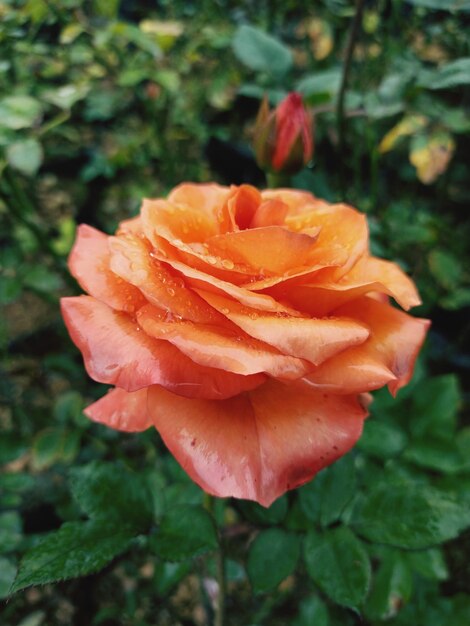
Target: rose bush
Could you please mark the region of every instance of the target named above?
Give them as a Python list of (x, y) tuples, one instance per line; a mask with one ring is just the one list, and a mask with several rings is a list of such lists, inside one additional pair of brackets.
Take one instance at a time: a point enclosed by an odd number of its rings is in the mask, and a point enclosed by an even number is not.
[(182, 184), (165, 199), (145, 200), (139, 216), (122, 223), (113, 237), (82, 224), (69, 260), (71, 272), (89, 295), (62, 299), (62, 312), (72, 340), (81, 351), (90, 377), (115, 388), (85, 410), (90, 419), (124, 431), (139, 431), (155, 426), (173, 455), (196, 482), (211, 494), (253, 499), (267, 506), (287, 490), (307, 482), (320, 470), (347, 452), (360, 436), (367, 411), (364, 393), (387, 385), (393, 394), (408, 382), (429, 322), (406, 314), (388, 302), (391, 295), (405, 310), (421, 302), (412, 281), (394, 264), (369, 255), (366, 216), (344, 204), (330, 204), (305, 192), (285, 189), (259, 191), (250, 186), (224, 187), (214, 184)]

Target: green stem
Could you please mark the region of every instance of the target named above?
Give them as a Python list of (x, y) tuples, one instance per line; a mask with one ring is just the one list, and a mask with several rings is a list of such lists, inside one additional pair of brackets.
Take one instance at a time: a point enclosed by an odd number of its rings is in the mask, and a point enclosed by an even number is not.
[(224, 555), (221, 538), (219, 535), (219, 548), (216, 556), (217, 578), (219, 588), (218, 593), (214, 624), (214, 626), (224, 626), (225, 604), (226, 585), (225, 574), (225, 570)]
[(270, 172), (266, 172), (266, 176), (268, 188), (273, 188), (271, 189), (290, 187), (291, 185), (291, 176), (287, 174), (280, 172), (268, 171)]
[[(223, 546), (221, 533), (218, 528), (218, 540), (219, 546), (216, 555), (216, 575), (218, 586), (218, 594), (215, 609), (214, 626), (224, 626), (226, 589), (225, 568), (225, 563)], [(215, 524), (217, 525), (214, 513), (214, 497), (206, 493), (204, 495), (203, 505), (213, 518)]]
[(70, 111), (63, 111), (56, 116), (47, 123), (42, 126), (38, 132), (38, 136), (42, 136), (56, 127), (62, 124), (70, 118)]
[(336, 111), (338, 139), (338, 149), (341, 177), (340, 181), (342, 186), (344, 186), (344, 166), (343, 162), (344, 156), (345, 132), (345, 120), (344, 105), (348, 79), (354, 50), (359, 32), (364, 5), (364, 0), (356, 0), (356, 8), (349, 35), (345, 55), (341, 82), (338, 97)]

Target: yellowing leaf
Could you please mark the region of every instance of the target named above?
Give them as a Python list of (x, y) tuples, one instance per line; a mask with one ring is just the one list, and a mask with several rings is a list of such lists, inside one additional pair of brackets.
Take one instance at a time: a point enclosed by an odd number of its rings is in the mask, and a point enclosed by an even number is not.
[(314, 18), (307, 23), (307, 31), (310, 38), (313, 55), (316, 60), (322, 60), (329, 56), (329, 55), (333, 49), (334, 43), (332, 29), (328, 22), (322, 19)]
[(84, 32), (82, 25), (77, 23), (73, 23), (68, 25), (61, 31), (60, 36), (60, 43), (65, 44), (69, 44), (73, 42), (78, 36)]
[(379, 145), (379, 153), (389, 152), (402, 137), (413, 135), (413, 134), (427, 125), (429, 119), (424, 116), (418, 115), (407, 115), (384, 136)]
[(375, 33), (380, 25), (380, 16), (378, 12), (373, 10), (369, 10), (364, 12), (362, 23), (365, 32), (369, 34)]
[(168, 51), (174, 44), (176, 40), (184, 31), (184, 27), (182, 23), (175, 21), (145, 20), (140, 22), (139, 27), (142, 32), (148, 35), (154, 36), (158, 44), (164, 51)]
[(425, 138), (424, 141), (417, 142), (412, 147), (409, 157), (411, 162), (416, 169), (419, 180), (425, 184), (431, 184), (446, 170), (454, 152), (455, 148), (455, 143), (451, 135), (445, 132), (439, 132)]

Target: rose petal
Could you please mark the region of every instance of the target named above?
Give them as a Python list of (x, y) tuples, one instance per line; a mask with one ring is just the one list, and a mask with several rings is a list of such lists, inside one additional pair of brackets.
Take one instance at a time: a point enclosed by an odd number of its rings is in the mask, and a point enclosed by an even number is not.
[(327, 315), (332, 311), (342, 305), (363, 295), (373, 292), (383, 293), (392, 296), (401, 306), (407, 310), (413, 306), (417, 306), (421, 301), (413, 283), (396, 264), (371, 257), (364, 257), (338, 282), (325, 281), (318, 279), (318, 275), (311, 278), (316, 284), (298, 285), (287, 282), (274, 286), (268, 290), (269, 294), (278, 300), (289, 303), (298, 310), (320, 317)]
[(263, 200), (273, 200), (282, 201), (288, 208), (288, 214), (292, 216), (331, 206), (331, 204), (322, 199), (318, 199), (309, 192), (300, 190), (296, 190), (284, 188), (277, 189), (267, 189), (262, 191), (261, 193)]
[(81, 296), (61, 299), (62, 314), (72, 340), (82, 353), (88, 374), (96, 381), (121, 387), (127, 391), (135, 391), (153, 384), (159, 384), (175, 393), (190, 397), (227, 398), (257, 386), (265, 380), (262, 375), (242, 376), (215, 369), (199, 366), (166, 341), (159, 341), (145, 334), (134, 321), (124, 313), (117, 312), (91, 297)]
[(257, 390), (226, 401), (187, 400), (155, 386), (149, 390), (149, 413), (168, 448), (192, 479), (208, 492), (221, 497), (234, 497), (255, 500), (267, 507), (286, 491), (307, 482), (320, 470), (346, 453), (360, 437), (366, 412), (354, 396), (331, 396), (310, 392), (304, 392), (270, 381)]
[(204, 241), (218, 232), (216, 225), (204, 211), (191, 208), (186, 205), (178, 205), (162, 199), (144, 199), (141, 208), (141, 220), (144, 233), (148, 240), (156, 246), (156, 237), (162, 237), (173, 244)]
[(245, 376), (264, 372), (276, 378), (289, 380), (303, 377), (310, 369), (309, 365), (297, 358), (278, 353), (275, 349), (246, 335), (236, 327), (232, 330), (228, 328), (204, 325), (166, 317), (164, 312), (148, 305), (139, 310), (137, 317), (138, 322), (147, 334), (158, 339), (164, 339), (172, 344), (198, 364), (221, 369)]
[(294, 316), (299, 315), (295, 310), (277, 302), (270, 296), (251, 292), (246, 289), (217, 278), (214, 276), (195, 269), (184, 263), (166, 257), (157, 252), (158, 258), (181, 273), (185, 278), (187, 284), (196, 289), (200, 288), (208, 291), (227, 294), (246, 306), (252, 307), (261, 310), (284, 313)]
[(84, 410), (84, 414), (92, 420), (106, 425), (114, 429), (127, 432), (138, 432), (146, 430), (153, 425), (147, 411), (147, 388), (142, 389), (131, 393), (119, 388), (108, 390), (107, 394), (89, 406)]
[(259, 291), (284, 283), (289, 284), (303, 284), (319, 280), (324, 281), (335, 282), (342, 278), (368, 250), (368, 230), (366, 217), (351, 207), (343, 204), (329, 205), (323, 202), (316, 205), (314, 198), (309, 199), (314, 203), (309, 207), (315, 210), (288, 215), (285, 220), (286, 226), (295, 232), (318, 231), (318, 240), (308, 256), (309, 269), (293, 269), (286, 272), (281, 276), (269, 277), (244, 285), (247, 289)]
[(142, 235), (143, 233), (142, 223), (140, 215), (121, 221), (118, 226), (117, 234), (123, 234), (132, 233), (136, 235)]
[(406, 310), (421, 304), (421, 300), (413, 282), (401, 269), (397, 264), (392, 262), (373, 257), (369, 257), (364, 260), (364, 263), (358, 263), (344, 278), (345, 285), (358, 285), (367, 281), (378, 283), (382, 286), (382, 289), (376, 289), (391, 296)]
[(360, 346), (348, 349), (325, 362), (299, 382), (300, 387), (304, 385), (314, 390), (343, 395), (357, 394), (381, 388), (385, 385), (397, 380), (397, 378), (389, 368), (379, 359), (374, 357), (370, 348), (366, 349)]
[(78, 227), (76, 240), (69, 257), (68, 262), (71, 273), (77, 280), (82, 288), (91, 295), (115, 309), (130, 312), (134, 311), (145, 303), (145, 299), (138, 289), (127, 283), (111, 271), (109, 264), (110, 258), (108, 247), (108, 236), (92, 227), (83, 224)]
[[(371, 332), (369, 339), (362, 345), (349, 349), (323, 366), (323, 383), (328, 378), (333, 381), (346, 374), (345, 365), (349, 358), (350, 366), (361, 369), (375, 367), (379, 362), (396, 377), (388, 383), (389, 389), (393, 395), (410, 381), (418, 353), (423, 343), (430, 324), (429, 320), (412, 317), (390, 305), (369, 297), (364, 296), (337, 309), (334, 314), (349, 316), (367, 325)], [(372, 385), (362, 391), (375, 388)]]
[[(234, 283), (242, 283), (253, 278), (253, 268), (245, 264), (241, 265), (228, 258), (217, 257), (210, 251), (206, 241), (216, 233), (215, 226), (211, 225), (206, 217), (198, 212), (183, 206), (172, 205), (163, 200), (148, 201), (143, 202), (141, 212), (145, 235), (154, 247), (154, 251), (169, 257), (179, 259), (193, 267)], [(199, 221), (204, 222), (203, 232), (195, 233), (190, 223)], [(174, 223), (167, 223), (171, 221), (168, 216), (172, 217)]]
[(222, 296), (198, 290), (201, 297), (249, 335), (277, 348), (283, 353), (305, 359), (316, 365), (322, 362), (348, 347), (362, 343), (368, 338), (369, 332), (366, 326), (351, 319), (316, 319), (293, 317), (262, 312), (249, 308)]
[(283, 273), (289, 270), (306, 265), (315, 245), (319, 230), (314, 234), (295, 233), (281, 226), (268, 226), (219, 235), (211, 238), (206, 241), (210, 253), (218, 255), (235, 263), (250, 266), (253, 274), (259, 274), (265, 271), (274, 274)]
[(280, 200), (276, 199), (272, 199), (270, 200), (266, 200), (260, 204), (255, 213), (249, 226), (249, 228), (256, 228), (277, 225), (283, 225), (289, 210), (288, 206)]
[(220, 207), (217, 213), (217, 218), (220, 225), (220, 232), (225, 233), (247, 228), (252, 220), (262, 200), (260, 192), (255, 188), (250, 185), (240, 185), (239, 187), (233, 186), (230, 189), (230, 193), (226, 200)]
[(168, 201), (174, 204), (185, 205), (195, 210), (204, 212), (205, 215), (209, 217), (214, 224), (218, 224), (217, 215), (220, 207), (224, 205), (230, 194), (230, 188), (213, 183), (207, 184), (183, 183), (172, 190), (168, 197)]
[(215, 323), (222, 318), (195, 293), (186, 287), (183, 279), (156, 258), (148, 241), (132, 235), (128, 235), (124, 237), (112, 237), (109, 244), (111, 251), (110, 265), (116, 275), (138, 287), (149, 302), (170, 312), (174, 315), (196, 322), (207, 323)]

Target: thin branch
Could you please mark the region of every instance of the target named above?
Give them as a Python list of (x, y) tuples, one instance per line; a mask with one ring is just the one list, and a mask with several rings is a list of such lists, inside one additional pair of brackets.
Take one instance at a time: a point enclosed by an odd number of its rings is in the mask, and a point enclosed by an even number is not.
[(226, 585), (224, 559), (224, 553), (221, 536), (219, 539), (219, 548), (216, 555), (216, 564), (218, 588), (217, 601), (215, 609), (215, 613), (214, 626), (224, 626), (225, 604)]
[(337, 116), (338, 144), (338, 152), (342, 157), (344, 147), (345, 137), (345, 126), (344, 103), (353, 54), (360, 28), (365, 0), (356, 0), (356, 8), (350, 31), (346, 49), (341, 82), (338, 96), (336, 112)]
[(226, 581), (225, 574), (225, 563), (222, 534), (218, 527), (214, 513), (214, 497), (209, 494), (204, 493), (203, 505), (212, 517), (217, 528), (218, 538), (218, 549), (216, 553), (216, 575), (218, 586), (218, 592), (215, 607), (214, 626), (224, 626), (225, 610)]

